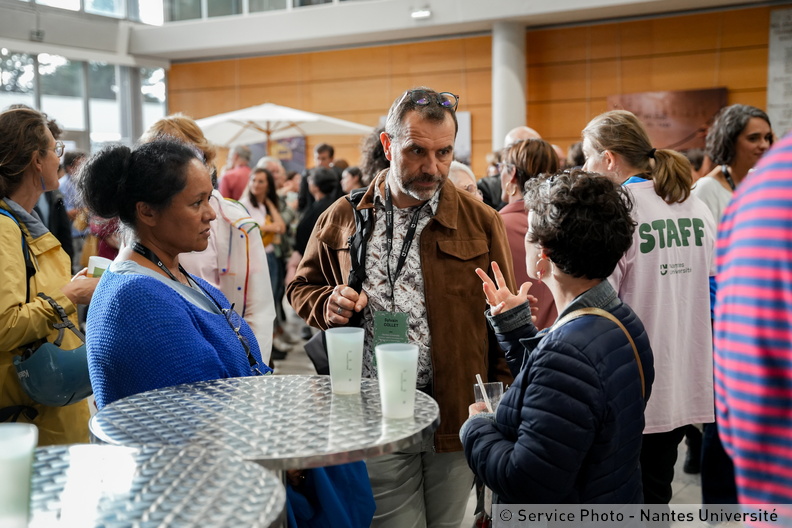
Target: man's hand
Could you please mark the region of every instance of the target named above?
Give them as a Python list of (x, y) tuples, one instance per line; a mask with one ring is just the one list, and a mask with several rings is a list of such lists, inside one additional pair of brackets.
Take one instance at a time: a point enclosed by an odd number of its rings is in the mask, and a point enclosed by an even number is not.
[(353, 313), (362, 311), (368, 303), (368, 299), (365, 292), (358, 293), (352, 288), (346, 285), (337, 285), (333, 290), (326, 304), (325, 311), (325, 320), (333, 326), (342, 326), (348, 323)]

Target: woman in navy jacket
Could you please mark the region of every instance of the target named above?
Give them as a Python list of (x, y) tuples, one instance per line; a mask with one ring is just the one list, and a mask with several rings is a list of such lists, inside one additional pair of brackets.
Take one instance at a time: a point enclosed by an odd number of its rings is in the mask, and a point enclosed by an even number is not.
[[(529, 229), (525, 239), (528, 274), (542, 281), (551, 289), (560, 316), (548, 332), (538, 332), (532, 323), (527, 282), (516, 295), (508, 290), (494, 262), (496, 284), (479, 269), (490, 309), (488, 314), (516, 380), (502, 398), (496, 414), (486, 413), (483, 404), (474, 404), (460, 434), (470, 467), (497, 496), (497, 502), (516, 504), (565, 503), (631, 504), (643, 502), (639, 461), (645, 409), (654, 376), (652, 354), (642, 323), (629, 306), (621, 302), (606, 279), (631, 243), (634, 225), (630, 217), (631, 202), (626, 194), (606, 178), (579, 170), (533, 180), (526, 185), (525, 207), (529, 210)], [(562, 322), (574, 310), (590, 307), (599, 308), (618, 318), (635, 343), (635, 351), (623, 329), (604, 316), (588, 315)]]

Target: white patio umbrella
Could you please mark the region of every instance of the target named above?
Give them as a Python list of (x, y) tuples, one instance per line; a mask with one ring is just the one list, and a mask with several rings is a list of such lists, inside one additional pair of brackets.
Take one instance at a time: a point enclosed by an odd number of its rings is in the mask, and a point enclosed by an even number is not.
[(269, 103), (233, 111), (197, 120), (206, 138), (218, 146), (229, 147), (267, 141), (269, 150), (273, 140), (288, 137), (314, 135), (362, 135), (369, 134), (373, 131), (372, 127), (332, 117)]

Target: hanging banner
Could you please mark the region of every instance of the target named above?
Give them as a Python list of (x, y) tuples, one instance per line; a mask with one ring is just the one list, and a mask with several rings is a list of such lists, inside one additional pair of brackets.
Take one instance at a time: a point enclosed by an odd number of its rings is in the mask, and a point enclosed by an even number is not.
[(632, 112), (640, 119), (646, 128), (654, 147), (678, 150), (685, 150), (695, 148), (704, 148), (707, 131), (718, 111), (727, 104), (727, 88), (696, 90), (649, 92), (607, 96), (608, 110), (623, 109)]

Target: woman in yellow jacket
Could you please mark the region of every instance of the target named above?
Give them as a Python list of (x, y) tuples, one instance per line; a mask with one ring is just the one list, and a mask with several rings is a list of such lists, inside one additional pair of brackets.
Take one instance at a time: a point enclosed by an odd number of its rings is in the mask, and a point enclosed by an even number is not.
[[(76, 304), (88, 304), (99, 279), (85, 278), (86, 269), (71, 279), (69, 258), (58, 241), (45, 227), (33, 210), (41, 194), (58, 187), (59, 158), (63, 153), (63, 144), (56, 141), (47, 126), (47, 119), (44, 114), (26, 107), (0, 112), (0, 214), (0, 252), (3, 262), (0, 268), (0, 415), (2, 419), (33, 423), (39, 428), (39, 445), (87, 442), (89, 412), (85, 401), (62, 407), (49, 407), (34, 402), (21, 387), (13, 363), (14, 357), (23, 353), (25, 346), (45, 338), (52, 343), (59, 333), (52, 325), (61, 322), (56, 310), (44, 299), (36, 295), (41, 292), (49, 296), (65, 310), (73, 324), (77, 325)], [(80, 340), (71, 332), (66, 331), (61, 346), (64, 350), (81, 346)]]

